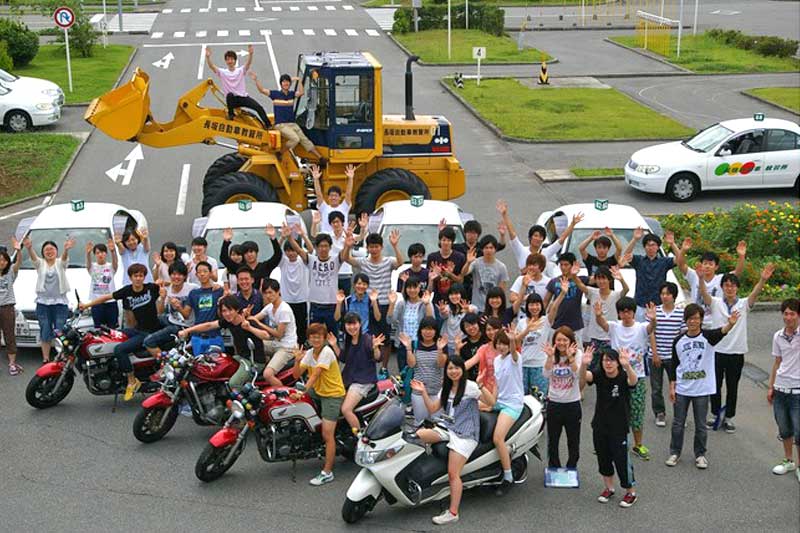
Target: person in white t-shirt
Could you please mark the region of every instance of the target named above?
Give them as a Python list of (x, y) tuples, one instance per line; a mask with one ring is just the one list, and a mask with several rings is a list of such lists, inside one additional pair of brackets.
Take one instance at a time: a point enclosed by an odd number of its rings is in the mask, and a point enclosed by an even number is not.
[[(281, 290), (282, 298), (292, 309), (295, 319), (297, 330), (298, 342), (301, 346), (305, 344), (308, 318), (309, 272), (308, 267), (288, 241), (287, 237), (290, 231), (285, 224), (281, 231), (284, 252), (279, 265), (281, 276)], [(313, 246), (305, 233), (301, 234), (307, 248), (312, 250)]]
[(355, 166), (353, 165), (347, 165), (344, 172), (347, 179), (346, 186), (344, 193), (338, 185), (333, 185), (328, 188), (327, 196), (324, 195), (321, 183), (321, 178), (322, 174), (320, 168), (316, 165), (311, 165), (311, 170), (317, 202), (317, 208), (321, 216), (320, 227), (320, 231), (332, 235), (333, 229), (330, 224), (329, 219), (330, 213), (336, 211), (342, 213), (345, 222), (348, 218), (351, 207)]
[(187, 279), (190, 283), (201, 284), (196, 273), (196, 266), (202, 262), (207, 262), (211, 267), (211, 280), (215, 283), (218, 279), (218, 264), (215, 258), (209, 257), (207, 253), (208, 243), (204, 237), (196, 237), (191, 241), (192, 257), (186, 263), (189, 275)]
[[(595, 287), (586, 285), (586, 295), (592, 310), (599, 301), (603, 310), (604, 315), (607, 321), (613, 321), (616, 316), (616, 305), (619, 300), (627, 295), (629, 287), (621, 273), (618, 266), (609, 267), (601, 266), (594, 271), (594, 277)], [(600, 348), (610, 345), (610, 338), (608, 333), (599, 326), (593, 312), (589, 319), (585, 337), (595, 346), (595, 360), (591, 366), (598, 366), (602, 354)], [(614, 290), (614, 280), (620, 281), (621, 290)]]
[(294, 352), (297, 347), (297, 330), (294, 314), (288, 304), (281, 299), (280, 283), (272, 278), (264, 280), (262, 287), (262, 294), (265, 304), (264, 309), (258, 314), (249, 318), (255, 325), (269, 333), (270, 338), (264, 341), (266, 355), (272, 355), (264, 371), (264, 378), (273, 386), (282, 386), (281, 382), (276, 376), (292, 360)]
[(544, 275), (547, 264), (547, 259), (540, 253), (528, 255), (525, 268), (524, 273), (516, 278), (510, 289), (509, 297), (513, 310), (516, 315), (518, 320), (522, 320), (525, 316), (523, 304), (527, 295), (534, 293), (538, 294), (543, 301), (547, 295), (547, 286), (551, 278)]
[(635, 322), (637, 307), (634, 298), (624, 297), (617, 300), (616, 307), (619, 321), (607, 321), (600, 301), (596, 302), (593, 309), (598, 326), (609, 334), (611, 348), (619, 352), (622, 348), (627, 349), (630, 357), (630, 364), (636, 373), (638, 379), (636, 387), (630, 392), (630, 425), (634, 438), (633, 453), (645, 460), (649, 460), (650, 454), (649, 449), (643, 445), (643, 425), (646, 406), (646, 358), (650, 345), (650, 334), (655, 330), (656, 306), (653, 302), (647, 304), (645, 314), (648, 322)]
[[(697, 272), (699, 281), (699, 290), (705, 305), (711, 309), (712, 319), (712, 327), (719, 327), (727, 321), (733, 311), (738, 311), (740, 318), (737, 324), (725, 338), (715, 346), (715, 360), (716, 390), (711, 399), (711, 413), (713, 417), (708, 422), (712, 428), (722, 427), (726, 433), (734, 433), (736, 429), (733, 420), (736, 414), (738, 385), (744, 365), (744, 355), (748, 352), (747, 323), (748, 314), (774, 271), (774, 265), (770, 263), (763, 268), (759, 280), (746, 299), (740, 299), (737, 294), (741, 283), (735, 273), (724, 274), (721, 279), (722, 297), (714, 297), (709, 294), (700, 272)], [(723, 415), (721, 403), (721, 389), (724, 378), (726, 387), (726, 403)]]
[(130, 285), (131, 281), (127, 272), (129, 267), (134, 264), (140, 264), (145, 265), (146, 269), (145, 283), (153, 283), (153, 277), (149, 265), (149, 259), (148, 255), (150, 251), (149, 231), (145, 226), (137, 230), (127, 230), (122, 234), (115, 234), (115, 243), (117, 247), (122, 264), (123, 272), (122, 286)]
[[(89, 299), (94, 300), (100, 296), (112, 293), (116, 290), (114, 280), (118, 265), (118, 260), (113, 240), (109, 238), (107, 246), (101, 243), (95, 244), (88, 242), (85, 249), (86, 253), (86, 264), (90, 279), (90, 286)], [(91, 308), (94, 327), (106, 326), (113, 329), (119, 327), (119, 308), (117, 302), (107, 302)], [(107, 256), (110, 252), (111, 262), (107, 262)], [(95, 261), (91, 260), (94, 253)]]

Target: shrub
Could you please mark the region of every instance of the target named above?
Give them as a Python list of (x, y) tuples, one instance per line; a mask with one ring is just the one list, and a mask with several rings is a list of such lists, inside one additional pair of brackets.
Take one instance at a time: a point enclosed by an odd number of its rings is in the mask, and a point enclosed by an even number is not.
[(12, 70), (13, 66), (13, 61), (11, 57), (8, 53), (8, 45), (6, 41), (0, 41), (0, 69), (8, 71)]
[(6, 41), (8, 48), (8, 53), (13, 61), (14, 67), (18, 68), (27, 65), (35, 57), (38, 52), (39, 47), (38, 36), (35, 32), (29, 30), (27, 26), (11, 19), (0, 19), (0, 40)]
[(727, 45), (746, 50), (752, 50), (760, 55), (767, 56), (773, 56), (785, 58), (792, 57), (798, 50), (798, 40), (785, 39), (775, 36), (752, 36), (744, 34), (740, 31), (734, 30), (710, 29), (707, 33), (708, 36)]
[[(484, 31), (493, 35), (499, 36), (503, 35), (504, 11), (496, 6), (477, 3), (472, 3), (469, 7), (470, 28)], [(447, 5), (429, 5), (418, 9), (420, 31), (432, 29), (445, 29), (447, 25)], [(399, 33), (405, 33), (413, 30), (413, 9), (408, 7), (402, 7), (395, 10), (393, 31)], [(464, 28), (466, 20), (466, 10), (464, 4), (451, 5), (452, 28)]]

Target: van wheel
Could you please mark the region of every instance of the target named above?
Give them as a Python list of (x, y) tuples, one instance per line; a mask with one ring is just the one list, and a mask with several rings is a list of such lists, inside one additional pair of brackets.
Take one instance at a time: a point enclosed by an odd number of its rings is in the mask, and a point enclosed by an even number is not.
[(238, 171), (248, 159), (246, 157), (236, 152), (221, 156), (211, 164), (205, 174), (203, 182), (203, 192), (205, 194), (210, 183), (220, 176)]
[(202, 207), (202, 216), (207, 216), (211, 209), (218, 205), (237, 202), (241, 200), (249, 200), (255, 202), (278, 202), (278, 196), (275, 190), (266, 180), (255, 174), (247, 172), (233, 172), (218, 177), (208, 184), (203, 196)]
[(678, 173), (669, 179), (666, 189), (666, 193), (669, 199), (676, 202), (686, 202), (690, 201), (696, 197), (700, 190), (700, 185), (696, 176), (690, 173)]
[(431, 198), (430, 189), (416, 174), (404, 169), (392, 168), (381, 170), (368, 177), (361, 186), (356, 196), (354, 212), (356, 216), (362, 212), (372, 213), (383, 204), (389, 201), (407, 199), (415, 195), (420, 195), (427, 199)]

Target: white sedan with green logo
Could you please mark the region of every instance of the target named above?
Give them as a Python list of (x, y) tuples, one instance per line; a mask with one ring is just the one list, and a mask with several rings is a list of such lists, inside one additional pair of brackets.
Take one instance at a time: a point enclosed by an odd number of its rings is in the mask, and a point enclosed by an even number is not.
[(800, 125), (788, 120), (765, 118), (763, 114), (756, 114), (753, 118), (724, 121), (713, 125), (701, 131), (689, 140), (667, 143), (645, 148), (634, 153), (625, 166), (625, 182), (633, 188), (646, 192), (665, 194), (673, 201), (684, 202), (694, 199), (701, 191), (728, 189), (800, 188)]

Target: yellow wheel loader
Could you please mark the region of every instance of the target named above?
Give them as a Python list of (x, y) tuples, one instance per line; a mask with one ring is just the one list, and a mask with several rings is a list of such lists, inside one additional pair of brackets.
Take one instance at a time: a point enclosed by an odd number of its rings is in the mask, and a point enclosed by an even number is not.
[[(335, 185), (346, 188), (345, 166), (356, 164), (353, 213), (371, 212), (385, 202), (420, 195), (427, 199), (450, 200), (465, 193), (465, 173), (453, 152), (453, 134), (450, 122), (442, 116), (415, 116), (413, 111), (411, 63), (417, 58), (408, 58), (405, 75), (406, 103), (405, 115), (383, 115), (381, 64), (368, 52), (320, 52), (299, 55), (298, 74), (305, 92), (295, 103), (296, 122), (328, 162), (323, 171), (323, 189)], [(137, 68), (131, 81), (93, 100), (85, 113), (85, 119), (112, 138), (157, 147), (181, 146), (195, 143), (216, 144), (237, 150), (218, 158), (209, 168), (204, 178), (202, 212), (203, 217), (216, 205), (244, 200), (280, 202), (297, 210), (314, 207), (314, 189), (303, 162), (316, 159), (299, 145), (294, 150), (296, 157), (283, 150), (279, 132), (269, 128), (247, 111), (237, 109), (233, 119), (228, 118), (223, 95), (211, 79), (204, 81), (180, 97), (172, 121), (163, 123), (155, 120), (150, 111), (149, 75)], [(210, 92), (219, 101), (220, 107), (203, 107), (201, 101)], [(220, 139), (234, 140), (234, 144)]]

